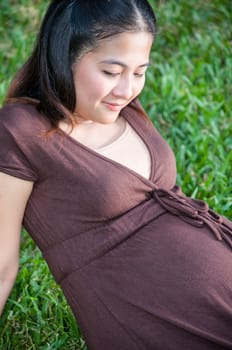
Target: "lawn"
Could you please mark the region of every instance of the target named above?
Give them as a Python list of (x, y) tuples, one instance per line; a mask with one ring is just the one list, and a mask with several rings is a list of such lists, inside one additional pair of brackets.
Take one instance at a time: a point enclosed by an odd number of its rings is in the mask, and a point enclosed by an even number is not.
[[(147, 82), (141, 100), (152, 121), (171, 145), (176, 155), (178, 172), (177, 181), (187, 195), (206, 200), (210, 206), (227, 217), (232, 218), (232, 59), (232, 2), (228, 0), (167, 0), (151, 1), (155, 8), (159, 26), (156, 40), (151, 55), (151, 66), (147, 74)], [(59, 288), (55, 283), (39, 251), (26, 232), (22, 232), (20, 271), (15, 285), (0, 321), (0, 350), (47, 350), (51, 349), (72, 350), (86, 349), (72, 314)], [(2, 0), (0, 7), (0, 101), (2, 104), (9, 81), (31, 51), (39, 23), (48, 1), (10, 0)]]

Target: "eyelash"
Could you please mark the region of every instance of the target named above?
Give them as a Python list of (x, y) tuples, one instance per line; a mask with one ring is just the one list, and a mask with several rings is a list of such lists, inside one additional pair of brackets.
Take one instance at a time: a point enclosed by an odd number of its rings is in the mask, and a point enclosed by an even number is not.
[[(103, 73), (108, 76), (115, 77), (121, 74), (119, 73), (112, 73), (104, 70)], [(136, 73), (134, 75), (137, 77), (141, 77), (142, 78), (145, 74), (144, 73), (140, 74)]]
[(119, 73), (112, 73), (104, 70), (103, 73), (109, 76), (116, 77), (117, 76), (121, 74)]

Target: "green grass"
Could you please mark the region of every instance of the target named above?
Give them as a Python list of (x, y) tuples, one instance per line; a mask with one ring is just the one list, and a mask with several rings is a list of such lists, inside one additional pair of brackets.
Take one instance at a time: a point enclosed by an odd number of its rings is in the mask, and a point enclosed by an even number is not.
[(214, 209), (232, 219), (232, 85), (232, 29), (229, 24), (232, 19), (232, 1), (184, 1), (178, 2), (172, 1), (159, 1), (156, 12), (159, 20), (159, 30), (152, 55), (152, 68), (148, 74), (147, 84), (142, 97), (143, 103), (149, 115), (157, 127), (169, 141), (176, 155), (178, 170), (178, 182), (183, 188), (186, 194), (206, 200)]
[[(204, 0), (154, 1), (159, 25), (159, 29), (151, 57), (152, 65), (147, 74), (147, 83), (141, 98), (143, 105), (156, 126), (170, 143), (176, 155), (178, 171), (177, 180), (186, 194), (206, 200), (214, 209), (232, 219), (232, 85), (232, 1), (218, 0), (210, 1)], [(0, 322), (0, 350), (46, 350), (53, 349), (73, 350), (86, 349), (73, 316), (59, 288), (55, 283), (41, 254), (27, 234), (23, 232), (19, 275)], [(19, 2), (2, 0), (0, 8), (0, 102), (3, 101), (5, 92), (11, 78), (31, 51), (38, 24), (47, 2), (23, 0)]]

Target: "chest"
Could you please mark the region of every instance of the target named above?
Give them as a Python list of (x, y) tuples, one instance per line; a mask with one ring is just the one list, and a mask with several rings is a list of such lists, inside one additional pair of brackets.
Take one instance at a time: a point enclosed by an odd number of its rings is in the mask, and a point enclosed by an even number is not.
[(104, 147), (97, 148), (95, 151), (102, 155), (119, 163), (134, 171), (142, 176), (147, 179), (149, 179), (151, 174), (151, 157), (150, 152), (148, 148), (142, 139), (128, 123), (125, 124), (125, 129), (121, 135), (113, 142)]
[[(114, 154), (104, 154), (104, 149), (100, 152), (92, 149), (69, 136), (59, 136), (54, 134), (53, 139), (47, 142), (47, 147), (41, 150), (47, 154), (46, 161), (40, 164), (39, 168), (42, 175), (41, 180), (36, 183), (30, 200), (41, 208), (52, 207), (59, 213), (61, 203), (66, 203), (65, 209), (70, 217), (78, 216), (80, 220), (92, 222), (117, 216), (144, 201), (148, 191), (155, 187), (170, 188), (174, 186), (176, 178), (175, 158), (170, 148), (157, 131), (149, 126), (138, 129), (134, 120), (126, 120), (136, 132), (143, 146), (139, 152), (129, 147)], [(146, 170), (149, 162), (147, 176), (139, 171), (139, 167)], [(136, 164), (137, 168), (132, 167)]]

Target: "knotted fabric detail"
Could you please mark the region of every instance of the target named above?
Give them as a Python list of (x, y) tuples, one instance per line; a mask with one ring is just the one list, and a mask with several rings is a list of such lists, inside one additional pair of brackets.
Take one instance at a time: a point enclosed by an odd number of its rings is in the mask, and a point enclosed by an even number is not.
[(203, 201), (191, 198), (185, 197), (182, 193), (179, 186), (175, 186), (172, 190), (160, 189), (156, 189), (149, 193), (161, 206), (174, 215), (178, 216), (179, 218), (192, 225), (197, 227), (201, 227), (207, 225), (208, 227), (215, 236), (217, 240), (221, 241), (224, 240), (230, 247), (232, 250), (232, 224), (230, 221), (216, 213), (208, 207), (207, 203)]

